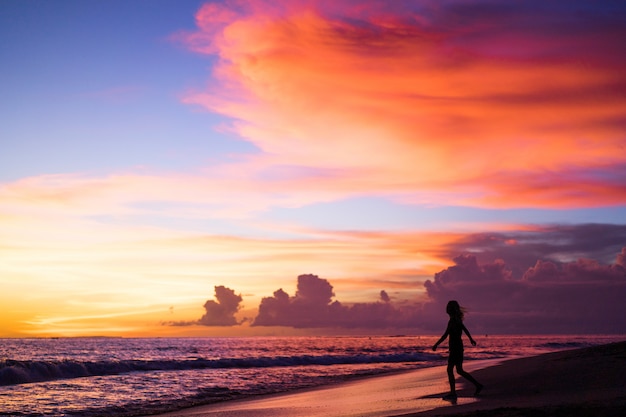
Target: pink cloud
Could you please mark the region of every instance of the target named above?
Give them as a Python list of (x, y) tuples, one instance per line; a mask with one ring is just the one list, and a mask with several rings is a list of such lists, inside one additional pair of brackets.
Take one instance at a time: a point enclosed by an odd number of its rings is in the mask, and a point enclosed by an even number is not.
[[(198, 30), (183, 37), (192, 49), (220, 56), (213, 74), (216, 80), (208, 90), (188, 95), (184, 100), (232, 118), (234, 131), (262, 149), (264, 163), (307, 166), (335, 173), (331, 178), (312, 178), (307, 185), (315, 189), (349, 189), (353, 192), (408, 195), (421, 202), (420, 197), (440, 189), (458, 203), (504, 207), (520, 204), (553, 207), (624, 203), (621, 182), (609, 180), (625, 162), (622, 133), (626, 102), (623, 78), (626, 62), (620, 52), (624, 31), (605, 11), (588, 10), (579, 15), (568, 2), (558, 2), (549, 7), (537, 2), (512, 5), (457, 2), (336, 2), (314, 1), (278, 2), (243, 2), (209, 3), (197, 13)], [(601, 170), (608, 179), (582, 184), (575, 181), (550, 182), (541, 193), (526, 192), (546, 171), (563, 178), (573, 169), (585, 175)], [(503, 182), (505, 177), (516, 177), (521, 183)]]
[[(264, 210), (274, 206), (299, 206), (314, 202), (331, 200), (342, 196), (341, 189), (304, 189), (302, 183), (315, 183), (318, 173), (309, 171), (300, 175), (275, 175), (281, 168), (263, 163), (257, 167), (247, 164), (245, 169), (241, 169), (237, 164), (212, 167), (201, 172), (186, 174), (165, 172), (161, 173), (132, 172), (103, 176), (93, 176), (77, 174), (58, 174), (24, 178), (10, 183), (0, 184), (1, 210), (17, 213), (39, 213), (46, 216), (97, 215), (132, 215), (158, 213), (160, 205), (167, 207), (169, 216), (198, 217), (247, 218), (252, 213)], [(297, 170), (287, 168), (291, 173)]]

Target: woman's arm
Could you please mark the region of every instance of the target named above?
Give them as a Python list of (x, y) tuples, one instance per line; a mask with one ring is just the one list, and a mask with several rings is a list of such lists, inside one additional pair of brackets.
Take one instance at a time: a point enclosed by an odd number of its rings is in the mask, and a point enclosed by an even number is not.
[(450, 323), (448, 323), (448, 325), (444, 333), (438, 341), (433, 345), (432, 349), (434, 352), (437, 348), (439, 344), (440, 344), (448, 337), (450, 328)]
[(463, 323), (462, 328), (464, 332), (465, 332), (469, 339), (471, 344), (474, 346), (476, 346), (476, 342), (475, 341), (472, 337), (469, 331), (465, 326)]

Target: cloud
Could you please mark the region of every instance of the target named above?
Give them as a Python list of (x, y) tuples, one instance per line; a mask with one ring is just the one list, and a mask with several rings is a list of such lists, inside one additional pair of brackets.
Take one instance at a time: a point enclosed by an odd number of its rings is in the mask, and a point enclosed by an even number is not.
[(286, 326), (298, 328), (321, 328), (325, 327), (344, 328), (374, 328), (403, 327), (407, 325), (409, 320), (404, 317), (405, 312), (391, 305), (389, 297), (384, 290), (380, 292), (381, 301), (369, 303), (355, 303), (348, 306), (331, 299), (334, 297), (333, 288), (327, 280), (314, 275), (299, 275), (296, 295), (291, 297), (281, 289), (275, 291), (272, 297), (263, 298), (259, 307), (259, 312), (252, 325), (257, 326)]
[(331, 304), (331, 300), (334, 295), (332, 288), (328, 281), (315, 275), (299, 275), (296, 296), (291, 297), (281, 289), (275, 291), (272, 297), (263, 298), (259, 307), (259, 312), (252, 324), (256, 326), (287, 326), (299, 328), (332, 326), (333, 320), (333, 314), (339, 305), (337, 302)]
[[(211, 326), (218, 326), (222, 327), (239, 325), (247, 320), (238, 321), (234, 316), (241, 308), (240, 304), (243, 300), (242, 296), (235, 294), (234, 290), (221, 285), (214, 287), (215, 291), (215, 300), (207, 300), (204, 305), (205, 313), (198, 321), (176, 321), (163, 323), (164, 325), (175, 326), (190, 326), (194, 325)], [(170, 313), (174, 308), (170, 307)]]
[[(522, 279), (514, 279), (509, 268), (501, 261), (479, 264), (475, 256), (466, 254), (454, 258), (454, 265), (434, 275), (434, 279), (425, 283), (430, 301), (425, 307), (428, 314), (444, 310), (448, 300), (455, 299), (470, 308), (472, 325), (480, 332), (493, 333), (622, 333), (626, 330), (626, 308), (622, 300), (626, 299), (626, 269), (619, 263), (606, 265), (587, 259), (561, 263), (540, 261), (526, 271)], [(429, 325), (426, 316), (425, 328)]]
[[(317, 328), (358, 329), (365, 331), (396, 330), (422, 332), (439, 332), (445, 323), (445, 305), (453, 298), (469, 309), (468, 321), (475, 332), (492, 334), (503, 333), (535, 334), (540, 333), (624, 333), (626, 329), (626, 308), (623, 302), (626, 297), (626, 246), (616, 255), (614, 263), (601, 263), (596, 260), (582, 258), (568, 262), (538, 260), (519, 277), (515, 277), (511, 269), (503, 260), (481, 263), (473, 254), (460, 254), (453, 259), (454, 264), (438, 272), (423, 284), (427, 297), (420, 300), (403, 300), (395, 303), (385, 289), (380, 291), (378, 300), (370, 302), (345, 303), (335, 299), (334, 289), (328, 280), (312, 274), (298, 275), (296, 292), (293, 297), (282, 289), (276, 290), (273, 295), (262, 299), (252, 326), (282, 326), (303, 329)], [(176, 326), (199, 324), (210, 326), (232, 326), (240, 324), (234, 317), (243, 298), (224, 286), (216, 286), (216, 301), (210, 300), (205, 303), (206, 314), (198, 321), (167, 323)]]
[(469, 308), (471, 325), (478, 333), (623, 333), (626, 329), (626, 308), (623, 302), (626, 297), (626, 269), (624, 265), (626, 247), (622, 247), (614, 263), (601, 263), (596, 260), (582, 258), (567, 262), (538, 260), (518, 278), (503, 260), (481, 263), (471, 254), (461, 254), (453, 259), (454, 264), (434, 274), (433, 278), (424, 283), (427, 299), (394, 304), (385, 290), (381, 290), (379, 300), (374, 302), (346, 303), (334, 299), (333, 286), (326, 280), (314, 275), (302, 275), (298, 277), (298, 290), (293, 298), (280, 288), (272, 297), (266, 297), (261, 302), (254, 326), (285, 326), (298, 328), (409, 329), (438, 332), (445, 321), (445, 304), (453, 298)]
[(443, 258), (451, 259), (460, 253), (471, 253), (476, 257), (479, 263), (490, 263), (500, 260), (504, 261), (510, 269), (514, 278), (522, 278), (525, 272), (539, 260), (559, 263), (575, 261), (582, 257), (595, 259), (604, 264), (612, 263), (615, 259), (615, 253), (619, 252), (626, 241), (626, 225), (614, 224), (580, 224), (578, 225), (562, 225), (530, 226), (516, 230), (467, 234), (441, 246), (439, 256)]
[(221, 286), (215, 286), (215, 297), (217, 301), (211, 300), (206, 301), (204, 305), (206, 312), (200, 319), (198, 323), (207, 326), (231, 326), (240, 324), (234, 316), (239, 310), (242, 299), (241, 295), (236, 295), (234, 290)]
[(333, 190), (400, 196), (417, 204), (436, 195), (440, 201), (494, 207), (577, 207), (624, 203), (623, 180), (625, 162), (623, 137), (626, 109), (624, 74), (626, 59), (620, 52), (626, 31), (617, 17), (625, 8), (614, 3), (528, 2), (503, 5), (489, 1), (410, 2), (298, 1), (272, 2), (261, 1), (208, 3), (196, 15), (198, 30), (179, 37), (197, 52), (214, 54), (219, 58), (208, 90), (189, 93), (184, 100), (231, 118), (233, 131), (263, 151), (246, 162), (258, 166), (305, 166), (317, 175), (299, 179), (310, 191)]

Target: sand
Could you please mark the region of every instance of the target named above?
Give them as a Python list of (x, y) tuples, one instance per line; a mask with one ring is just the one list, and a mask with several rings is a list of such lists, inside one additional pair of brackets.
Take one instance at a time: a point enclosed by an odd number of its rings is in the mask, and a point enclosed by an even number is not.
[(421, 413), (411, 413), (404, 416), (426, 417), (437, 416), (486, 416), (490, 417), (503, 416), (525, 416), (622, 417), (626, 416), (626, 342), (588, 348), (551, 353), (538, 356), (507, 361), (499, 365), (479, 370), (472, 374), (487, 387), (477, 403), (436, 409)]
[(479, 398), (472, 397), (473, 388), (457, 379), (458, 401), (454, 404), (441, 398), (448, 390), (445, 367), (434, 367), (390, 375), (373, 377), (310, 390), (197, 407), (162, 415), (169, 417), (347, 417), (383, 417), (402, 416), (425, 417), (454, 415), (459, 416), (515, 417), (528, 416), (626, 417), (626, 341), (608, 345), (551, 353), (534, 357), (515, 359), (502, 362), (492, 361), (468, 361), (465, 367), (486, 387)]

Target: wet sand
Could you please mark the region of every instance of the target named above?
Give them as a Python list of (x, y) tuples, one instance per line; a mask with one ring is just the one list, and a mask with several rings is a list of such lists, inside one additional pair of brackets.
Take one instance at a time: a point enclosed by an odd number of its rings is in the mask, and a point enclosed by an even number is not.
[(197, 407), (162, 415), (169, 417), (322, 417), (388, 417), (395, 416), (430, 417), (434, 416), (501, 417), (539, 416), (618, 417), (626, 416), (626, 341), (608, 345), (553, 353), (527, 358), (514, 359), (499, 363), (495, 361), (468, 361), (465, 366), (486, 388), (478, 399), (472, 397), (473, 387), (465, 384), (462, 379), (457, 380), (458, 400), (456, 404), (441, 399), (448, 389), (445, 367), (434, 367), (397, 374), (367, 378), (335, 385), (297, 392)]

